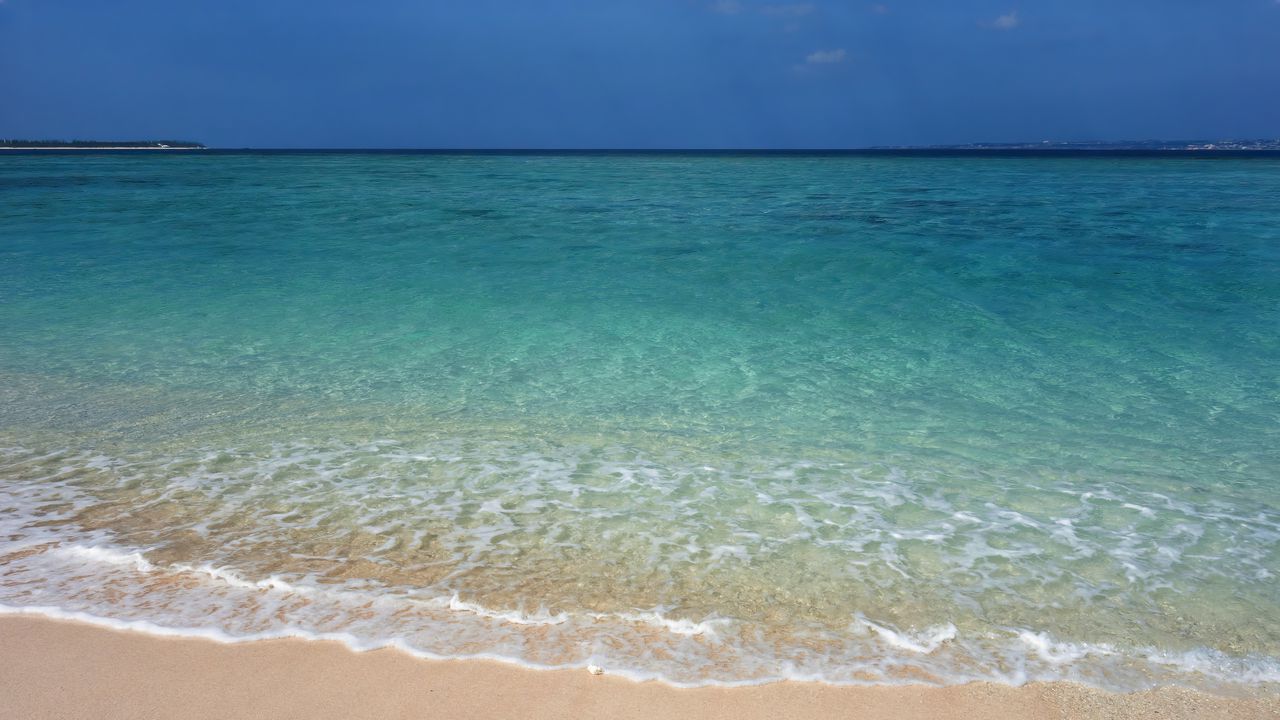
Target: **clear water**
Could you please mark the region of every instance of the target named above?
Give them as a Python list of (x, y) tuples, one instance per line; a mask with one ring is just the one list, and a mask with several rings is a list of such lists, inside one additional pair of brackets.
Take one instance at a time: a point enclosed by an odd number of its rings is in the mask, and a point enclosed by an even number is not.
[(1280, 685), (1280, 203), (1280, 160), (1025, 158), (195, 154), (178, 156), (4, 156), (0, 170), (0, 608), (232, 639), (292, 635), (338, 637), (359, 648), (391, 643), (426, 656), (490, 656), (541, 666), (603, 665), (609, 672), (695, 685), (797, 678), (876, 683), (1070, 678), (1120, 690), (1170, 683), (1230, 691)]

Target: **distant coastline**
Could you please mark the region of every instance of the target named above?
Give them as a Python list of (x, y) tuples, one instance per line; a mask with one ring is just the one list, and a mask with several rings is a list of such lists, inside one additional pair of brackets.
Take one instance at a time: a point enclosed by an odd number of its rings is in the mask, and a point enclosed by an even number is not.
[(1047, 150), (1074, 151), (1178, 151), (1182, 152), (1203, 151), (1215, 152), (1228, 151), (1280, 151), (1280, 139), (1225, 139), (1221, 140), (1170, 141), (1160, 140), (1128, 141), (1055, 141), (996, 143), (977, 143), (918, 146), (878, 146), (871, 149), (880, 150), (1006, 151)]
[(168, 140), (114, 141), (0, 139), (0, 150), (17, 151), (179, 151), (206, 150), (223, 153), (334, 153), (540, 155), (604, 154), (789, 155), (955, 155), (974, 156), (1111, 155), (1159, 156), (1172, 155), (1241, 156), (1255, 155), (1270, 156), (1280, 152), (1280, 139), (1243, 139), (1176, 141), (1153, 140), (1137, 141), (1056, 141), (920, 145), (893, 145), (838, 148), (473, 148), (356, 148), (290, 148), (248, 147), (212, 149), (199, 142)]
[(0, 139), (0, 150), (203, 150), (207, 147), (200, 143), (187, 141), (163, 140), (123, 141), (41, 140)]
[(920, 145), (894, 145), (840, 148), (471, 148), (290, 148), (247, 147), (212, 149), (199, 142), (168, 140), (114, 141), (0, 139), (0, 151), (206, 151), (224, 153), (310, 154), (314, 153), (508, 155), (646, 155), (650, 154), (697, 155), (894, 155), (921, 156), (1179, 156), (1196, 155), (1210, 157), (1254, 156), (1271, 157), (1280, 153), (1280, 139), (1246, 139), (1179, 141), (1057, 141)]

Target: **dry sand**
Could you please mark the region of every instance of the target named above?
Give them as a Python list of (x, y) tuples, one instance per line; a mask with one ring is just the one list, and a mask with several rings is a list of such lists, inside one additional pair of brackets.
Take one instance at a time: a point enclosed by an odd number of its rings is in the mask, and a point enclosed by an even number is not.
[(330, 718), (346, 720), (412, 718), (629, 718), (661, 720), (672, 718), (772, 719), (813, 718), (905, 719), (914, 718), (1050, 719), (1055, 718), (1280, 718), (1280, 697), (1228, 699), (1176, 688), (1120, 696), (1068, 683), (1040, 683), (1018, 688), (979, 683), (955, 687), (833, 687), (807, 683), (780, 683), (752, 688), (686, 690), (575, 671), (535, 671), (484, 661), (423, 661), (390, 649), (357, 654), (336, 643), (280, 640), (230, 645), (195, 639), (173, 639), (33, 617), (0, 617), (0, 719), (78, 718), (143, 720), (149, 718)]

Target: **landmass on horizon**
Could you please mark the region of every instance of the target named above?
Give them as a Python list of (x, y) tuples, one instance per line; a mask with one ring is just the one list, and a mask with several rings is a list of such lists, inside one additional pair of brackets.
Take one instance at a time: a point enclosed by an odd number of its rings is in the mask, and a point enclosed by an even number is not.
[[(1203, 152), (1280, 152), (1280, 139), (1226, 139), (1222, 140), (1169, 141), (1163, 140), (1123, 141), (1055, 141), (916, 145), (887, 145), (830, 150), (834, 152), (927, 151), (973, 151), (977, 152), (1028, 151)], [(16, 140), (0, 139), (0, 150), (205, 150), (209, 147), (199, 142), (164, 140), (124, 141), (59, 140)], [(405, 148), (388, 148), (388, 150), (431, 150), (500, 152), (504, 150), (526, 150), (526, 148), (487, 149), (447, 148)], [(789, 152), (793, 149), (741, 148), (723, 151)], [(223, 149), (248, 150), (271, 150), (280, 148), (256, 147), (220, 148)], [(598, 151), (617, 151), (621, 148), (597, 148)], [(558, 148), (539, 148), (548, 151), (558, 151)], [(677, 149), (662, 149), (655, 152), (671, 151)]]
[(1157, 151), (1280, 151), (1280, 139), (1224, 139), (1211, 141), (1200, 140), (1188, 141), (1145, 140), (1141, 141), (1054, 141), (999, 143), (978, 143), (935, 145), (908, 145), (878, 146), (874, 149), (899, 150), (937, 149), (944, 150), (1099, 150), (1130, 151), (1134, 150)]
[(70, 140), (40, 140), (0, 139), (0, 149), (39, 150), (87, 149), (98, 150), (113, 150), (117, 149), (136, 150), (140, 149), (163, 150), (199, 150), (206, 149), (205, 145), (196, 142), (169, 140), (116, 141)]

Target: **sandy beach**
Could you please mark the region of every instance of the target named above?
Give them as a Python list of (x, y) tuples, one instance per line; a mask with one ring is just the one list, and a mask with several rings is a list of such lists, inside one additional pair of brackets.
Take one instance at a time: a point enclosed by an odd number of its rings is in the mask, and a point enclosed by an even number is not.
[(202, 640), (161, 638), (78, 623), (30, 617), (0, 617), (0, 706), (9, 718), (244, 718), (664, 718), (850, 718), (894, 720), (913, 718), (984, 718), (994, 720), (1069, 718), (1280, 718), (1280, 698), (1225, 698), (1174, 688), (1131, 694), (1112, 694), (1069, 683), (1037, 683), (1018, 688), (980, 683), (950, 687), (836, 687), (805, 683), (784, 683), (736, 689), (682, 689), (572, 671), (533, 671), (485, 661), (423, 661), (389, 649), (357, 654), (336, 643), (283, 640), (231, 645)]

